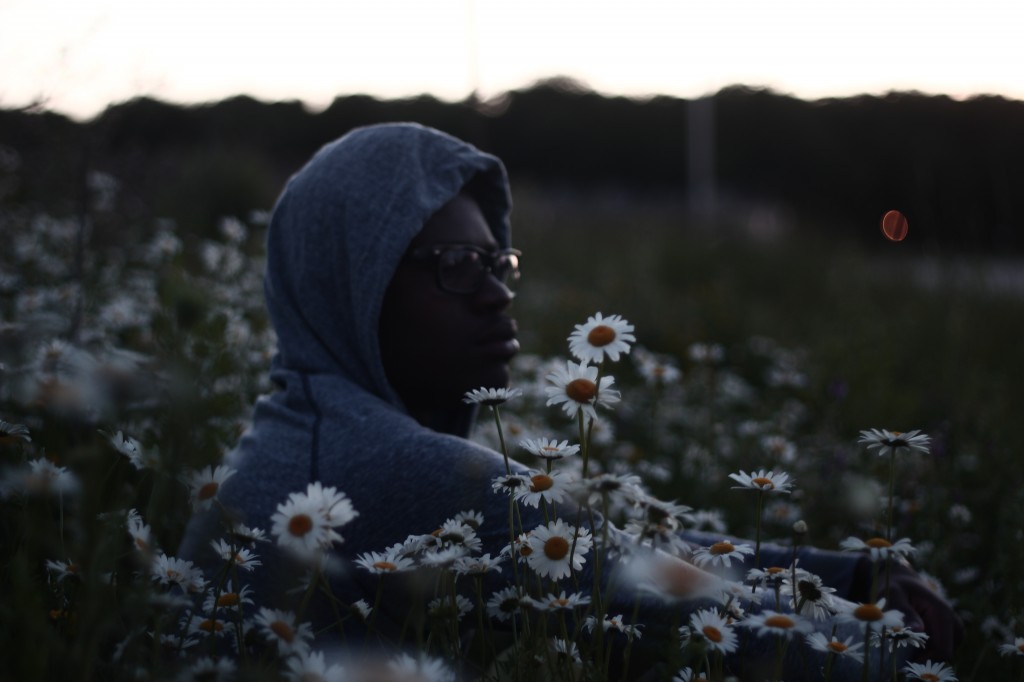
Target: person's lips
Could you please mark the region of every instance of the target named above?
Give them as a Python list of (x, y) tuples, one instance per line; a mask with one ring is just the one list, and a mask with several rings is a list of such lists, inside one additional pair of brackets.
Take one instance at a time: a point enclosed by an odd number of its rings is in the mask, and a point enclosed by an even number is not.
[(517, 326), (515, 320), (511, 318), (502, 318), (501, 320), (487, 327), (477, 339), (477, 346), (484, 354), (510, 358), (519, 351), (519, 343), (516, 337), (517, 333)]

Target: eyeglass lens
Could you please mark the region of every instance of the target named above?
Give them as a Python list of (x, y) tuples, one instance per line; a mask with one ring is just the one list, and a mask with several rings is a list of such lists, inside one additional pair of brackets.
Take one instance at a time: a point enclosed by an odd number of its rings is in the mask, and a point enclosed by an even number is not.
[(499, 254), (489, 257), (474, 250), (454, 248), (445, 250), (438, 257), (438, 273), (441, 284), (447, 290), (459, 293), (474, 293), (480, 288), (489, 270), (503, 284), (508, 284), (517, 264), (518, 258), (510, 254)]

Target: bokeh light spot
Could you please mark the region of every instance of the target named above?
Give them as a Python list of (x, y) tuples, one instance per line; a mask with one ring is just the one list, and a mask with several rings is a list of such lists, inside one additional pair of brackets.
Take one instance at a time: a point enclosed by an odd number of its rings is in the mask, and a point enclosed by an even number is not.
[(880, 223), (882, 234), (889, 240), (895, 242), (903, 241), (906, 237), (908, 232), (908, 223), (907, 219), (903, 213), (897, 210), (890, 210), (883, 215)]

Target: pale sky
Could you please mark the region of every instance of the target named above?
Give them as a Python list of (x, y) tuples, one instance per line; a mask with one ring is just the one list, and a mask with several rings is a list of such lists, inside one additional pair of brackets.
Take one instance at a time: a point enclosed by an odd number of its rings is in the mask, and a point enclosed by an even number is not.
[(8, 108), (43, 99), (47, 107), (85, 119), (111, 104), (143, 94), (179, 103), (211, 101), (243, 93), (265, 100), (301, 99), (314, 108), (326, 106), (338, 95), (364, 93), (387, 98), (429, 93), (447, 100), (462, 100), (475, 88), (484, 98), (556, 75), (572, 76), (604, 94), (700, 96), (732, 84), (763, 86), (808, 99), (907, 89), (962, 98), (975, 94), (997, 94), (1024, 100), (1024, 3), (1019, 0), (631, 0), (295, 0), (271, 3), (258, 0), (176, 0), (157, 4), (150, 0), (0, 0), (0, 107)]

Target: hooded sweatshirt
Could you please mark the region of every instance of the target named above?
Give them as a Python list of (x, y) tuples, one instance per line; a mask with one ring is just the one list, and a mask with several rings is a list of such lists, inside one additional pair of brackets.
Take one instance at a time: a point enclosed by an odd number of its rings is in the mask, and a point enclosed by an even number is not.
[[(377, 601), (378, 578), (352, 565), (352, 560), (365, 552), (380, 551), (416, 533), (428, 533), (459, 513), (471, 510), (482, 513), (485, 523), (477, 530), (485, 551), (496, 557), (508, 541), (508, 497), (492, 492), (491, 481), (506, 472), (501, 454), (467, 440), (467, 433), (443, 433), (424, 427), (410, 416), (386, 378), (377, 329), (385, 292), (410, 242), (434, 213), (466, 188), (474, 195), (499, 246), (510, 247), (509, 215), (511, 206), (506, 171), (498, 159), (446, 134), (414, 123), (362, 127), (325, 146), (288, 182), (275, 207), (267, 235), (266, 304), (279, 341), (270, 374), (276, 390), (256, 403), (251, 425), (224, 463), (238, 471), (221, 488), (218, 498), (233, 520), (269, 531), (277, 506), (315, 481), (347, 494), (358, 517), (338, 530), (342, 537), (326, 567), (332, 593), (340, 604)], [(288, 606), (290, 593), (300, 582), (302, 568), (270, 542), (257, 548), (263, 563), (248, 579), (257, 605)], [(220, 511), (211, 511), (194, 517), (178, 554), (216, 572), (220, 564), (209, 543), (224, 532)], [(842, 593), (848, 588), (855, 561), (847, 556), (801, 549), (800, 566), (816, 572)], [(678, 605), (643, 597), (637, 620), (646, 624), (644, 640), (653, 643), (655, 630), (687, 622)], [(379, 600), (374, 625), (377, 632), (399, 633), (409, 611), (409, 595), (396, 587)], [(314, 599), (304, 613), (318, 632), (330, 633), (337, 614), (324, 600)], [(762, 550), (764, 564), (789, 565), (791, 550)], [(638, 596), (627, 591), (609, 611), (631, 613)], [(523, 528), (538, 526), (544, 520), (524, 507)], [(497, 588), (511, 580), (507, 568), (490, 585)], [(589, 561), (579, 583), (589, 585)], [(694, 535), (691, 539), (706, 544), (717, 540)]]

